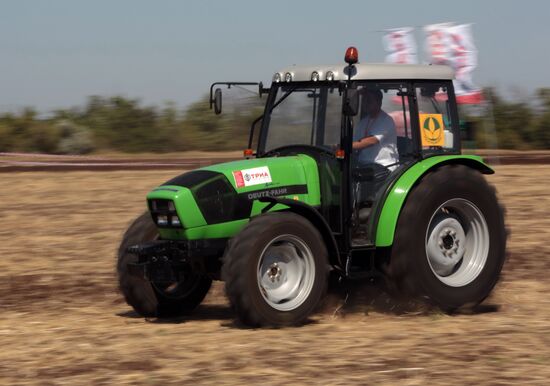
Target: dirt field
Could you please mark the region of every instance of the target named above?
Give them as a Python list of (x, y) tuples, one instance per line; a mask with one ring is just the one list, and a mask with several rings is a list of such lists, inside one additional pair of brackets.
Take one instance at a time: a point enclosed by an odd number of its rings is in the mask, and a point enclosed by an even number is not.
[(174, 175), (174, 171), (70, 172), (7, 173), (1, 175), (0, 206), (0, 385), (39, 384), (79, 385), (102, 384), (331, 384), (423, 385), (472, 384), (547, 384), (550, 377), (550, 242), (550, 217), (547, 212), (550, 205), (550, 166), (501, 166), (490, 180), (496, 185), (508, 210), (508, 224), (512, 231), (509, 247), (511, 255), (505, 267), (503, 278), (490, 299), (473, 314), (448, 316), (437, 311), (400, 306), (370, 285), (351, 292), (345, 305), (341, 299), (333, 299), (324, 312), (303, 327), (274, 330), (241, 329), (233, 323), (233, 316), (218, 284), (192, 318), (172, 320), (146, 320), (133, 313), (117, 293), (114, 269), (117, 244), (127, 224), (144, 209), (144, 195), (152, 187)]

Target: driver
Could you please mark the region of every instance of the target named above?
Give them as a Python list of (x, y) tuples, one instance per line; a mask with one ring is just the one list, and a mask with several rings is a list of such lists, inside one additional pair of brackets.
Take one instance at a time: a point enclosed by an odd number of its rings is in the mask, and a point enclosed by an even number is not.
[(392, 170), (397, 166), (398, 161), (397, 140), (395, 124), (392, 118), (385, 112), (381, 109), (383, 96), (382, 92), (378, 89), (367, 88), (363, 88), (363, 98), (367, 114), (361, 119), (354, 131), (353, 143), (352, 147), (357, 153), (358, 166), (364, 166), (377, 164)]

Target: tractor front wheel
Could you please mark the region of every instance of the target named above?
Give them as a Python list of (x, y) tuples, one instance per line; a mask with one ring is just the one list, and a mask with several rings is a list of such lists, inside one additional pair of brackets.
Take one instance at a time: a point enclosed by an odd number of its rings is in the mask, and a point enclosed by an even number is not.
[(185, 275), (185, 279), (178, 282), (155, 282), (131, 275), (128, 269), (128, 263), (136, 263), (138, 259), (136, 255), (127, 252), (127, 247), (158, 239), (158, 231), (149, 213), (145, 212), (134, 221), (125, 233), (118, 252), (117, 271), (120, 290), (128, 304), (133, 307), (136, 312), (145, 317), (170, 317), (188, 314), (196, 308), (203, 300), (210, 288), (212, 280), (204, 275), (190, 271)]
[(318, 306), (326, 293), (329, 269), (327, 249), (319, 232), (308, 220), (296, 214), (287, 212), (265, 214), (255, 218), (236, 236), (231, 240), (225, 255), (222, 271), (222, 277), (225, 282), (226, 293), (241, 322), (253, 326), (276, 326), (301, 324)]

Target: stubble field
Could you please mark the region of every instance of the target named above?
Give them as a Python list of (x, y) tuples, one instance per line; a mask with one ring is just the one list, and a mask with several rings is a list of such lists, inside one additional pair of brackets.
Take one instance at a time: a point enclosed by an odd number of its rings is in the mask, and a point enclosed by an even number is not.
[(0, 384), (12, 385), (43, 384), (67, 385), (114, 384), (342, 384), (412, 385), (465, 384), (546, 384), (550, 378), (550, 224), (549, 207), (550, 165), (497, 166), (497, 174), (489, 177), (508, 210), (507, 223), (512, 232), (509, 242), (510, 255), (501, 280), (491, 297), (472, 314), (446, 315), (435, 310), (398, 304), (371, 285), (356, 287), (341, 298), (333, 297), (323, 311), (303, 327), (279, 329), (243, 329), (233, 323), (233, 315), (223, 295), (223, 286), (218, 282), (193, 317), (168, 320), (146, 320), (133, 313), (118, 294), (114, 269), (116, 247), (128, 223), (143, 211), (145, 192), (176, 174), (173, 170), (156, 171), (84, 172), (32, 172), (0, 174)]

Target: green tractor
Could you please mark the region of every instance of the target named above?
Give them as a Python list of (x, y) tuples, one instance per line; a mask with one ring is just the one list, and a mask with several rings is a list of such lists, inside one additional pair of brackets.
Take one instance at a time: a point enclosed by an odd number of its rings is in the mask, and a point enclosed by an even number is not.
[[(506, 252), (506, 231), (503, 212), (493, 188), (482, 175), (494, 172), (480, 157), (461, 154), (461, 131), (453, 85), (453, 71), (447, 66), (420, 65), (358, 64), (356, 51), (352, 46), (346, 53), (346, 64), (330, 66), (294, 66), (274, 74), (270, 89), (259, 84), (259, 95), (267, 94), (264, 113), (252, 125), (245, 159), (201, 168), (171, 179), (147, 194), (148, 211), (136, 219), (126, 232), (119, 249), (117, 269), (120, 288), (128, 304), (143, 316), (167, 317), (191, 313), (203, 300), (214, 280), (224, 280), (226, 295), (241, 322), (253, 326), (297, 325), (304, 322), (320, 305), (326, 293), (330, 275), (342, 279), (362, 279), (382, 276), (393, 290), (422, 297), (446, 311), (477, 305), (487, 297), (499, 279)], [(237, 85), (241, 82), (214, 83), (210, 90), (211, 107), (221, 113), (221, 89), (212, 90), (216, 84)]]

